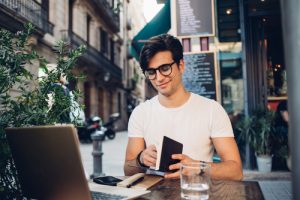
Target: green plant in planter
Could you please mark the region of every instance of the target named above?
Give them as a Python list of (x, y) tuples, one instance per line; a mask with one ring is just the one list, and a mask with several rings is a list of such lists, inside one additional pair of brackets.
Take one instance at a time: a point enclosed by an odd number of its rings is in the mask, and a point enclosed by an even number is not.
[(243, 141), (247, 141), (249, 144), (254, 150), (257, 156), (258, 155), (271, 155), (272, 148), (274, 137), (274, 128), (273, 124), (274, 120), (274, 112), (269, 110), (263, 109), (258, 109), (253, 112), (251, 116), (247, 117), (243, 117), (239, 122), (238, 120), (236, 127), (239, 132), (240, 132), (240, 136)]
[[(65, 77), (69, 80), (80, 78), (73, 76), (71, 72), (77, 59), (86, 49), (82, 46), (72, 51), (64, 41), (58, 41), (54, 48), (57, 55), (57, 66), (55, 70), (49, 71), (46, 66), (47, 62), (44, 58), (40, 57), (28, 44), (28, 39), (35, 29), (31, 24), (27, 24), (24, 31), (20, 31), (14, 34), (0, 28), (0, 122), (0, 199), (22, 199), (22, 195), (18, 181), (16, 171), (6, 139), (5, 132), (5, 127), (20, 127), (36, 125), (49, 125), (61, 122), (61, 118), (72, 109), (73, 104), (72, 101), (76, 101), (80, 95), (79, 91), (75, 89), (72, 97), (64, 94), (62, 89), (56, 86), (61, 76)], [(44, 69), (46, 76), (42, 77), (36, 77), (27, 70), (25, 66), (33, 65), (33, 63), (38, 63), (38, 67)], [(49, 93), (54, 97), (53, 105), (49, 109)], [(19, 91), (17, 95), (11, 96), (11, 88)], [(69, 120), (68, 122), (76, 123), (76, 115), (73, 121)]]
[(250, 146), (254, 149), (256, 156), (257, 165), (260, 172), (270, 172), (272, 168), (272, 151), (274, 144), (274, 131), (275, 129), (273, 125), (274, 121), (274, 112), (269, 110), (263, 109), (258, 109), (253, 112), (251, 116), (242, 118), (236, 125), (237, 130), (240, 132), (240, 136), (243, 141), (248, 142)]

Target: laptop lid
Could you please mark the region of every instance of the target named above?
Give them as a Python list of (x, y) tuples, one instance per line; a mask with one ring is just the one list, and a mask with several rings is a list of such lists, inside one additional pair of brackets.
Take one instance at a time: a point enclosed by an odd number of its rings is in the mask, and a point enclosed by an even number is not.
[(73, 125), (62, 125), (60, 126), (45, 126), (22, 128), (10, 128), (6, 129), (7, 138), (10, 146), (13, 158), (15, 162), (22, 191), (25, 196), (29, 198), (42, 199), (91, 199), (88, 185), (86, 180), (78, 146), (79, 142), (77, 136), (76, 130)]
[(122, 196), (126, 199), (131, 199), (149, 193), (149, 191), (101, 185), (87, 182), (85, 176), (79, 149), (79, 142), (76, 130), (73, 125), (61, 125), (59, 126), (42, 126), (23, 128), (10, 128), (6, 129), (6, 133), (8, 140), (16, 166), (21, 187), (23, 194), (26, 198), (42, 199), (61, 200), (70, 199), (74, 200), (91, 199), (90, 191)]

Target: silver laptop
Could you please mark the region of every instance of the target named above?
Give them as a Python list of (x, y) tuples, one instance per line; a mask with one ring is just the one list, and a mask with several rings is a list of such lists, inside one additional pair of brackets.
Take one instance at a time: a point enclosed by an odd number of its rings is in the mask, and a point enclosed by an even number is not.
[[(43, 126), (23, 128), (10, 128), (6, 129), (7, 138), (11, 149), (13, 158), (15, 162), (23, 195), (28, 198), (41, 199), (66, 200), (70, 199), (74, 200), (97, 199), (130, 199), (140, 196), (149, 192), (147, 191), (100, 185), (88, 182), (85, 177), (84, 171), (79, 149), (79, 142), (76, 130), (73, 125), (62, 125), (58, 126)], [(110, 194), (110, 197), (105, 196)]]

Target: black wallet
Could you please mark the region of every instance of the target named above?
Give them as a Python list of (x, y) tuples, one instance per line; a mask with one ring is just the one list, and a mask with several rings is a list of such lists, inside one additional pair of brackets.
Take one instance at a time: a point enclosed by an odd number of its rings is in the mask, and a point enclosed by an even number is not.
[(93, 178), (93, 181), (96, 183), (104, 185), (116, 186), (117, 184), (118, 183), (122, 181), (121, 179), (116, 178), (112, 176), (102, 176), (104, 177), (99, 177)]
[[(183, 146), (183, 144), (176, 141), (166, 136), (164, 136), (163, 140), (161, 156), (160, 162), (159, 171), (166, 172), (170, 172), (169, 167), (171, 165), (179, 162), (179, 160), (175, 160), (171, 158), (172, 154), (182, 154)], [(171, 172), (173, 172), (172, 170)]]

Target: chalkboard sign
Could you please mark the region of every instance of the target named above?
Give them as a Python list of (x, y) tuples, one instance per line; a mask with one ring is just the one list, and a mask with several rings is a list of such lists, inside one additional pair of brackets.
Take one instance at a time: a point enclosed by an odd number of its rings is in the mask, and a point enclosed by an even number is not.
[(215, 62), (215, 52), (207, 52), (209, 53), (186, 54), (184, 55), (185, 69), (182, 79), (183, 79), (183, 83), (186, 89), (189, 91), (211, 99), (218, 100), (217, 95), (216, 73)]
[(210, 36), (214, 35), (214, 23), (213, 0), (176, 0), (176, 18), (177, 36)]

